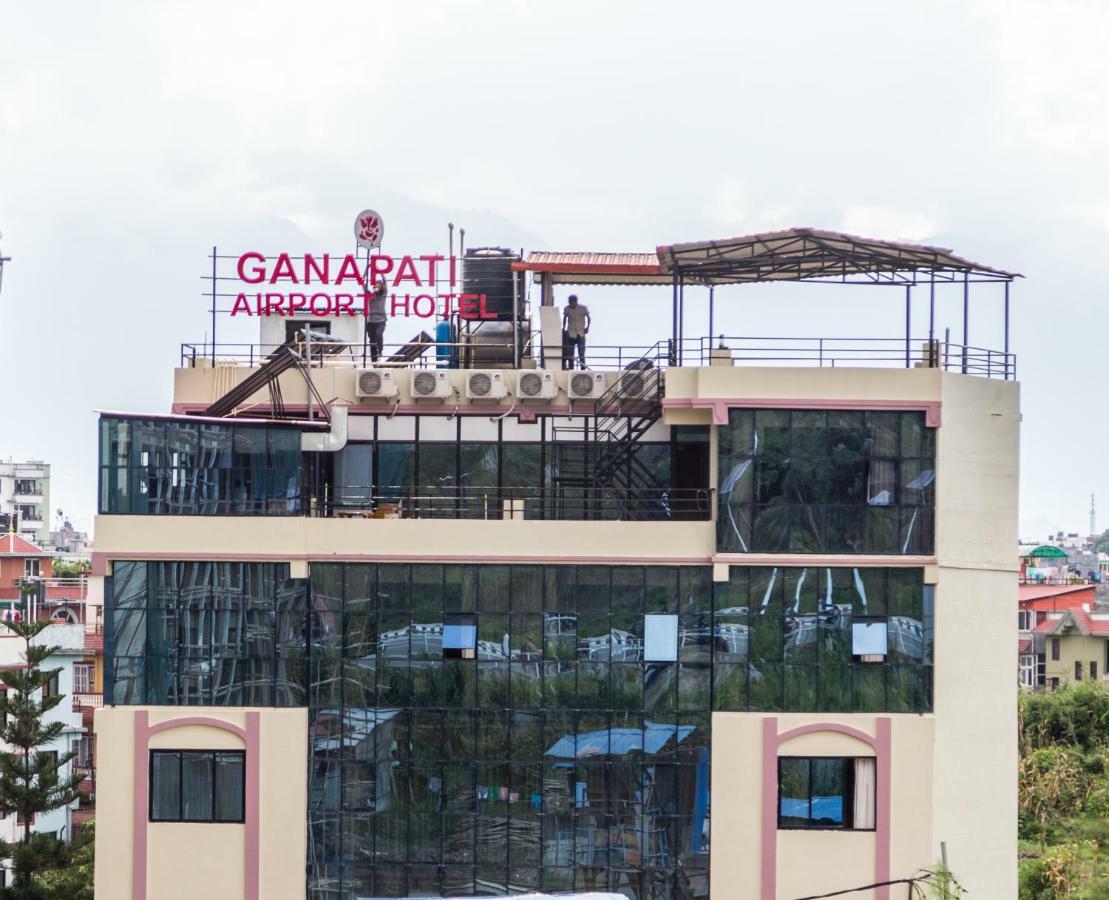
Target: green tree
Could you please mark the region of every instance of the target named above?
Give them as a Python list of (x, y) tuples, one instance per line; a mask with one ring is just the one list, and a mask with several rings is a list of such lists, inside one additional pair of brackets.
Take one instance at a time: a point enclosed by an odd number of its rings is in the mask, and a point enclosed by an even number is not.
[(61, 578), (78, 577), (82, 575), (89, 575), (91, 572), (91, 562), (86, 560), (76, 560), (74, 561), (66, 560), (60, 557), (54, 557), (52, 564), (52, 572), (54, 577)]
[(22, 900), (61, 900), (75, 896), (68, 887), (54, 888), (41, 882), (40, 877), (49, 871), (69, 868), (72, 850), (65, 842), (48, 835), (31, 834), (33, 817), (66, 806), (79, 798), (80, 774), (64, 777), (59, 773), (74, 757), (75, 753), (55, 754), (44, 749), (60, 736), (64, 727), (62, 722), (46, 722), (46, 715), (66, 698), (56, 692), (44, 697), (44, 689), (62, 669), (43, 669), (42, 665), (58, 648), (33, 642), (51, 623), (22, 621), (2, 623), (25, 642), (24, 667), (0, 670), (0, 680), (8, 690), (0, 696), (0, 714), (6, 724), (0, 730), (0, 737), (9, 749), (0, 753), (0, 814), (17, 814), (23, 828), (21, 839), (16, 845), (0, 841), (0, 857), (8, 859), (13, 878), (11, 886), (0, 889), (0, 897)]

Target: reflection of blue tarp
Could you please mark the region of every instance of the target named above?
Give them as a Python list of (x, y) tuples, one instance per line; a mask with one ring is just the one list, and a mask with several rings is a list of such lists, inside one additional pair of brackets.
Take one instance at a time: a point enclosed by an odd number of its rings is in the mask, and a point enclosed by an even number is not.
[(649, 754), (657, 754), (673, 736), (679, 744), (695, 730), (695, 726), (678, 726), (646, 722), (644, 729), (618, 728), (602, 730), (576, 735), (565, 735), (547, 751), (545, 755), (570, 759), (609, 755), (621, 756), (633, 751), (642, 751)]
[(811, 815), (808, 800), (784, 797), (780, 797), (780, 815), (784, 818), (811, 819), (814, 825), (838, 825), (843, 823), (843, 796), (832, 797), (813, 797)]

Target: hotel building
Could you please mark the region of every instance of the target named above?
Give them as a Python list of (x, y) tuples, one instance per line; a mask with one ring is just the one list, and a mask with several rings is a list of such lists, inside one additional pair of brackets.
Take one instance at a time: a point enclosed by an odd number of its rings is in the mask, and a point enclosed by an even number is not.
[[(1007, 337), (1010, 275), (933, 248), (799, 229), (726, 241), (666, 246), (651, 254), (532, 254), (503, 261), (512, 290), (497, 344), (463, 321), (433, 352), (411, 343), (376, 365), (365, 357), (360, 321), (266, 339), (245, 358), (215, 347), (182, 354), (171, 413), (102, 415), (94, 577), (103, 581), (106, 629), (105, 705), (94, 715), (98, 754), (97, 897), (122, 900), (496, 896), (537, 891), (607, 891), (637, 900), (799, 897), (880, 883), (858, 897), (904, 896), (902, 882), (945, 858), (975, 900), (1016, 896), (1016, 666), (1013, 631), (1020, 397)], [(818, 341), (685, 337), (684, 292), (766, 280), (871, 282), (905, 308), (906, 334), (894, 340)], [(662, 285), (673, 306), (674, 333), (653, 348), (589, 348), (590, 370), (563, 370), (558, 306), (568, 285), (596, 286), (582, 296), (597, 308), (608, 284)], [(1005, 309), (1005, 347), (987, 351), (935, 339), (936, 286), (991, 296), (989, 310)], [(539, 335), (517, 326), (526, 283), (536, 292)], [(914, 299), (930, 311), (927, 337), (911, 334)]]

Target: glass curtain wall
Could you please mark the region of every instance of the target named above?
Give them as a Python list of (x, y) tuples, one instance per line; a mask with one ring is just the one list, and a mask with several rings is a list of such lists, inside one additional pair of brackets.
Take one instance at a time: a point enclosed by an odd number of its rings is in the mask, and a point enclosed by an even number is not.
[(719, 487), (718, 548), (726, 552), (932, 554), (935, 474), (935, 430), (925, 427), (923, 412), (792, 411), (732, 409), (728, 425), (719, 430)]
[(713, 584), (709, 567), (313, 564), (310, 583), (289, 579), (287, 566), (277, 564), (116, 562), (108, 582), (108, 698), (116, 704), (308, 706), (309, 712), (309, 897), (471, 896), (529, 891), (607, 890), (637, 900), (708, 896), (710, 718), (713, 710), (924, 712), (931, 708), (932, 598), (921, 569), (779, 568), (732, 567), (730, 581)]
[(300, 470), (300, 431), (294, 428), (102, 417), (100, 421), (100, 513), (130, 514), (197, 515), (298, 515), (301, 511)]

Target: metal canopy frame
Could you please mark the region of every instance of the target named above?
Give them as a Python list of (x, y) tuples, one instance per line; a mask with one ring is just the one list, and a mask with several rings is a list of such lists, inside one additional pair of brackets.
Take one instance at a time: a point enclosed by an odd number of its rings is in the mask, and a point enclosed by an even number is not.
[[(950, 249), (911, 243), (870, 239), (839, 232), (807, 228), (796, 228), (726, 239), (658, 246), (657, 251), (662, 271), (672, 274), (673, 336), (672, 364), (681, 366), (684, 331), (684, 288), (687, 283), (710, 288), (710, 335), (714, 324), (714, 289), (716, 285), (779, 282), (805, 282), (905, 287), (905, 347), (906, 367), (911, 362), (911, 292), (914, 285), (929, 285), (929, 347), (935, 346), (935, 290), (937, 283), (963, 283), (963, 347), (969, 346), (969, 296), (971, 283), (1002, 284), (1004, 289), (1004, 353), (1009, 355), (1009, 284), (1021, 274), (986, 266), (955, 255)], [(966, 372), (967, 363), (964, 351), (962, 369)]]
[(838, 232), (807, 228), (795, 228), (728, 239), (658, 246), (657, 251), (662, 272), (680, 275), (685, 282), (708, 285), (784, 281), (828, 281), (833, 283), (914, 284), (937, 281), (1008, 282), (1021, 275), (976, 263), (957, 256), (949, 249), (925, 245), (870, 239)]

